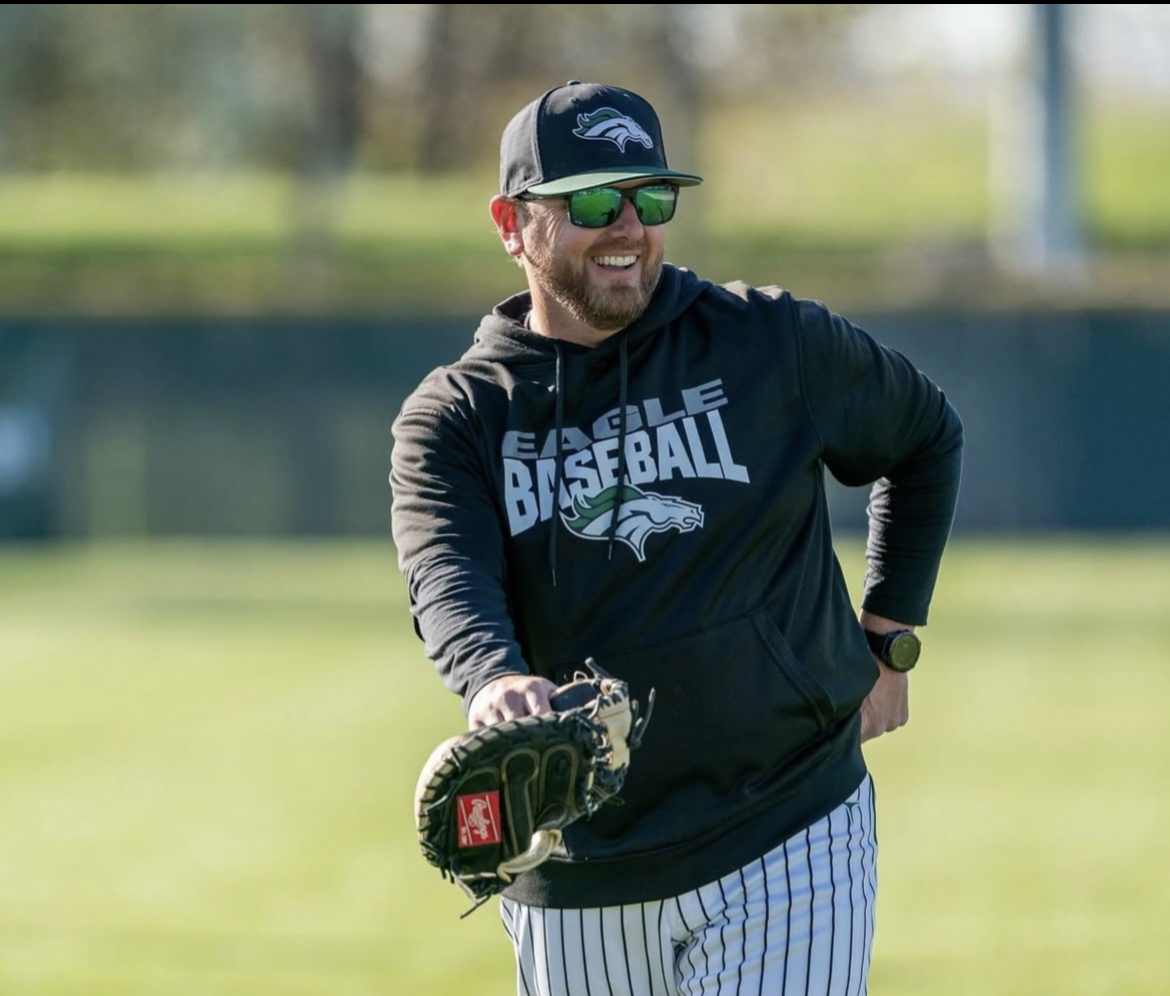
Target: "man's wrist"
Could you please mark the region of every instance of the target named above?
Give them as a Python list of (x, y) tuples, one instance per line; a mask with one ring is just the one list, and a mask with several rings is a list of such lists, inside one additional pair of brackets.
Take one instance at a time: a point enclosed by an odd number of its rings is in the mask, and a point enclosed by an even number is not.
[(532, 676), (528, 672), (516, 671), (501, 671), (492, 675), (475, 686), (474, 690), (469, 689), (464, 698), (464, 711), (469, 713), (475, 699), (486, 689), (494, 683), (503, 679), (513, 679)]
[(863, 609), (858, 616), (861, 626), (868, 631), (881, 634), (902, 630), (914, 631), (916, 627), (912, 624), (906, 623), (881, 616)]

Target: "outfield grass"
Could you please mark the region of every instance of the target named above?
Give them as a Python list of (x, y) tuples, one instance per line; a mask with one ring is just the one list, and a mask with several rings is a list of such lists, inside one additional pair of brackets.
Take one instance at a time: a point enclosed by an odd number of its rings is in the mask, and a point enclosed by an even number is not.
[[(491, 907), (460, 921), (467, 901), (420, 858), (414, 842), (410, 804), (416, 773), (435, 742), (462, 726), (456, 701), (442, 690), (412, 633), (389, 543), (153, 543), (138, 545), (0, 547), (0, 992), (8, 996), (382, 996), (509, 992), (511, 976), (506, 945)], [(1170, 818), (1170, 741), (1160, 733), (1170, 686), (1170, 538), (1136, 540), (993, 542), (956, 540), (943, 570), (923, 664), (913, 679), (912, 726), (867, 749), (878, 787), (881, 886), (871, 996), (1163, 996), (1170, 978), (1170, 858), (1162, 841)], [(848, 577), (859, 577), (859, 547), (850, 540), (842, 549)]]

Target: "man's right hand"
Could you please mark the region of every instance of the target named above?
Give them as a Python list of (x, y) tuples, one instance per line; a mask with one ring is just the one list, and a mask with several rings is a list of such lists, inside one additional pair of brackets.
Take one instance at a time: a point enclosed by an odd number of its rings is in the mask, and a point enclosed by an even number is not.
[(531, 675), (509, 674), (497, 678), (480, 688), (471, 701), (468, 712), (469, 728), (474, 729), (525, 716), (551, 712), (550, 697), (556, 690), (557, 686), (547, 679)]

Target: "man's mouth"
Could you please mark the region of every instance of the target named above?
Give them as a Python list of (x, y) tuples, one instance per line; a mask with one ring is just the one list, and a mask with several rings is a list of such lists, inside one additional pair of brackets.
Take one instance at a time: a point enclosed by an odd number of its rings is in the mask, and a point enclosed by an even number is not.
[(593, 260), (597, 265), (607, 268), (626, 268), (633, 265), (639, 257), (635, 254), (625, 254), (623, 255), (606, 255), (594, 256)]

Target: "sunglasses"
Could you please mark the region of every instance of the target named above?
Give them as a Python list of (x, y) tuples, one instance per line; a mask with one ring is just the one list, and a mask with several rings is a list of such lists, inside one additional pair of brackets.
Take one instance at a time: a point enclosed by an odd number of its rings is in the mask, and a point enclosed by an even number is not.
[(655, 184), (628, 189), (608, 186), (548, 197), (521, 194), (520, 199), (529, 200), (561, 199), (567, 202), (569, 220), (574, 226), (592, 229), (604, 228), (614, 223), (620, 214), (623, 200), (632, 201), (639, 221), (646, 226), (656, 226), (670, 221), (674, 217), (679, 189), (675, 184)]

